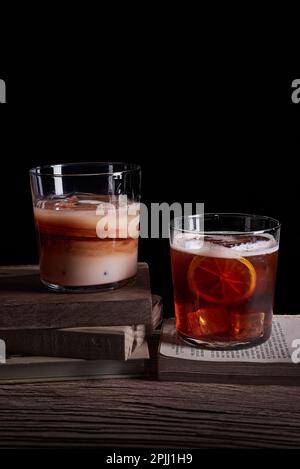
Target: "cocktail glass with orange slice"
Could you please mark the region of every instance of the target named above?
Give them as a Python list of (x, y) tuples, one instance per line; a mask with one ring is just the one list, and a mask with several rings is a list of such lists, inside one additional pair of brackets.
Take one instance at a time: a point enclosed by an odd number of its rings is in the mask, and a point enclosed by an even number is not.
[(280, 229), (280, 223), (274, 219), (262, 216), (242, 214), (207, 214), (176, 218), (171, 224), (170, 237), (176, 325), (177, 331), (183, 339), (193, 344), (218, 348), (232, 348), (259, 344), (268, 339), (271, 333), (272, 319)]

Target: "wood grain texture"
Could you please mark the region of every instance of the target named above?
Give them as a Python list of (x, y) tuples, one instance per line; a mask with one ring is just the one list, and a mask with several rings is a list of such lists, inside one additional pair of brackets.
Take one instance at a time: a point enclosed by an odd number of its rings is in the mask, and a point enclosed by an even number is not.
[[(127, 360), (132, 350), (134, 343), (141, 344), (145, 339), (145, 334), (149, 335), (153, 333), (153, 328), (158, 326), (162, 319), (162, 301), (160, 296), (152, 295), (152, 322), (153, 326), (138, 325), (128, 326), (118, 326), (84, 327), (57, 329), (8, 329), (0, 330), (0, 339), (4, 340), (6, 345), (6, 353), (9, 355), (28, 355), (52, 357), (58, 357), (79, 358), (91, 360), (105, 359), (120, 360)], [(0, 380), (1, 378), (1, 368), (0, 370)]]
[(57, 446), (77, 446), (133, 447), (184, 448), (218, 447), (227, 448), (294, 448), (300, 446), (300, 387), (220, 385), (193, 383), (162, 383), (137, 379), (125, 380), (115, 379), (111, 380), (79, 381), (60, 383), (9, 385), (0, 385), (0, 447)]
[(76, 358), (92, 360), (105, 359), (126, 360), (132, 349), (135, 338), (134, 326), (108, 326), (104, 327), (87, 327), (64, 329), (54, 329), (0, 330), (0, 339), (4, 340), (6, 345), (6, 353), (10, 355), (28, 355), (52, 357), (61, 357)]
[(93, 360), (72, 359), (68, 358), (56, 357), (26, 356), (13, 356), (7, 359), (6, 363), (0, 365), (0, 385), (9, 384), (31, 383), (40, 382), (48, 382), (71, 381), (83, 379), (99, 379), (135, 377), (145, 377), (145, 364), (149, 361), (149, 348), (146, 340), (140, 345), (135, 345), (132, 352), (126, 361), (109, 359)]
[(40, 281), (37, 266), (0, 267), (0, 329), (58, 328), (96, 326), (147, 324), (152, 325), (152, 317), (151, 313), (152, 305), (148, 264), (139, 263), (138, 271), (136, 279), (130, 283), (118, 289), (112, 291), (88, 293), (56, 293), (47, 291)]

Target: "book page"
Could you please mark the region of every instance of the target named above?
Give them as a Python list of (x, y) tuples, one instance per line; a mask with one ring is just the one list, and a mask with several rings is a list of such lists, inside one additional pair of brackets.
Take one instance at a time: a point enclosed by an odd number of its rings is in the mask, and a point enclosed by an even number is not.
[[(164, 323), (162, 340), (160, 346), (160, 354), (169, 357), (186, 359), (191, 360), (222, 362), (234, 361), (238, 362), (273, 363), (292, 363), (292, 355), (300, 357), (300, 316), (282, 316), (276, 315), (273, 319), (272, 335), (268, 341), (260, 345), (238, 350), (210, 350), (202, 348), (198, 348), (185, 343), (176, 335), (175, 323), (173, 319), (168, 320)], [(294, 345), (298, 338), (298, 344)]]

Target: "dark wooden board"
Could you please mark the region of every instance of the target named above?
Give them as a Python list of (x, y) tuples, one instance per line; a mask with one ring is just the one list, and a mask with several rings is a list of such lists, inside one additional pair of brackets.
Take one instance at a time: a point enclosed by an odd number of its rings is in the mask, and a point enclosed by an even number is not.
[(132, 376), (145, 376), (145, 365), (149, 360), (150, 355), (147, 341), (146, 340), (140, 345), (135, 344), (131, 353), (127, 360), (104, 359), (90, 360), (68, 358), (56, 357), (34, 356), (13, 356), (8, 358), (5, 364), (0, 364), (0, 385), (5, 384), (44, 382), (53, 381), (57, 382), (84, 378), (89, 379), (118, 377), (117, 378)]
[[(5, 341), (7, 355), (29, 355), (53, 357), (60, 357), (77, 358), (93, 360), (101, 359), (122, 360), (126, 360), (130, 354), (134, 343), (141, 343), (145, 338), (145, 336), (148, 331), (145, 325), (137, 326), (122, 326), (82, 327), (58, 329), (8, 329), (0, 330), (0, 339)], [(152, 299), (153, 304), (152, 309), (152, 323), (155, 327), (161, 322), (162, 316), (162, 304), (161, 297), (153, 294)]]
[(0, 447), (7, 447), (79, 447), (83, 446), (116, 448), (129, 447), (170, 448), (300, 448), (300, 387), (223, 385), (194, 383), (177, 383), (149, 381), (141, 379), (114, 379), (112, 380), (88, 380), (53, 383), (0, 385)]
[(16, 330), (4, 330), (0, 331), (0, 339), (5, 341), (7, 355), (32, 355), (37, 356), (60, 357), (77, 358), (93, 360), (102, 359), (107, 359), (126, 360), (134, 341), (134, 332), (132, 326), (108, 326), (102, 327), (59, 329), (38, 329)]
[(152, 304), (148, 264), (139, 263), (136, 280), (116, 290), (104, 292), (84, 293), (56, 293), (47, 291), (40, 281), (37, 266), (0, 267), (0, 329), (26, 329), (63, 328), (93, 326), (124, 325), (142, 324), (151, 325), (152, 319)]

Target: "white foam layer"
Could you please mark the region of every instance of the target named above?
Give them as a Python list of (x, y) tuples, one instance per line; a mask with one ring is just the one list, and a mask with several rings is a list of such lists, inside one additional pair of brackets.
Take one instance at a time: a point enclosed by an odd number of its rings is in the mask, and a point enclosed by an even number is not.
[[(268, 234), (261, 234), (256, 241), (244, 242), (238, 242), (238, 237), (233, 234), (229, 236), (221, 235), (213, 235), (211, 241), (202, 237), (195, 238), (195, 234), (190, 233), (181, 234), (175, 235), (173, 240), (172, 247), (174, 249), (189, 253), (208, 257), (225, 258), (236, 258), (270, 254), (278, 250), (278, 243), (272, 235)], [(213, 240), (217, 241), (219, 243), (223, 241), (227, 243), (233, 242), (231, 246), (226, 246), (221, 244), (216, 244)]]

